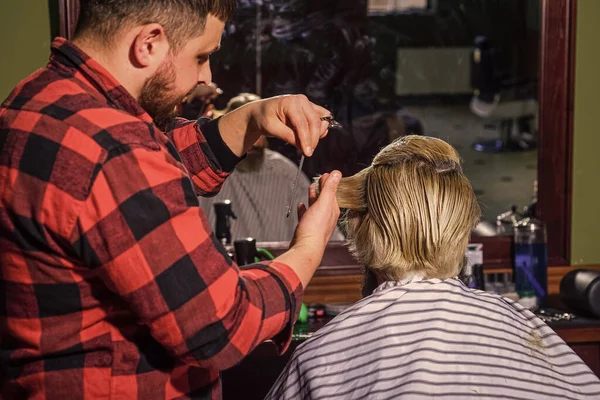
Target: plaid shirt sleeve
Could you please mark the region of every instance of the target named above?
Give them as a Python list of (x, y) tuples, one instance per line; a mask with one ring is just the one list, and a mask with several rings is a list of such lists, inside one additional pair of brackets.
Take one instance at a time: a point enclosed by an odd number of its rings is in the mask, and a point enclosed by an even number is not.
[[(203, 367), (222, 370), (234, 365), (262, 341), (274, 337), (283, 352), (289, 343), (292, 328), (301, 304), (302, 286), (295, 273), (285, 264), (274, 262), (253, 265), (240, 270), (208, 228), (204, 213), (200, 208), (189, 178), (172, 154), (145, 146), (128, 144), (113, 148), (100, 166), (88, 198), (79, 215), (75, 237), (80, 236), (75, 247), (87, 265), (95, 267), (110, 290), (119, 295), (137, 316), (140, 323), (147, 325), (153, 337), (175, 356), (186, 362)], [(227, 174), (218, 168), (216, 156), (212, 159), (201, 132), (195, 124), (186, 124), (182, 129), (172, 134), (190, 173), (199, 191), (205, 193), (215, 192)]]
[(210, 197), (216, 195), (220, 190), (225, 179), (234, 169), (240, 160), (228, 147), (221, 138), (218, 128), (219, 119), (211, 120), (203, 118), (197, 121), (178, 119), (174, 129), (167, 134), (175, 147), (192, 180), (197, 196)]

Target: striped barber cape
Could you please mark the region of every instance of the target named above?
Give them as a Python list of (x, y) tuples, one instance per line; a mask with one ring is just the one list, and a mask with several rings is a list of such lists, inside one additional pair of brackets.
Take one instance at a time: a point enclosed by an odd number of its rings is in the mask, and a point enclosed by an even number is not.
[(386, 282), (376, 289), (373, 294), (348, 308), (298, 348), (269, 394), (267, 399), (420, 399), (424, 398), (567, 399), (600, 399), (600, 381), (563, 340), (541, 320), (520, 305), (498, 295), (469, 289), (456, 279), (438, 280), (424, 280), (416, 278), (399, 282)]

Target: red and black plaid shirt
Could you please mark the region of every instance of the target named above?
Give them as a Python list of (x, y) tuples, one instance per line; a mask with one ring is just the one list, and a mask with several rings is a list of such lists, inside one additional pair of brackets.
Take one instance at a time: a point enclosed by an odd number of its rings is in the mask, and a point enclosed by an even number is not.
[(233, 366), (261, 342), (276, 335), (282, 351), (287, 344), (301, 301), (302, 285), (290, 267), (274, 261), (241, 270), (231, 261), (208, 227), (195, 195), (214, 195), (239, 159), (223, 143), (215, 123), (182, 122), (168, 137), (158, 130), (133, 97), (101, 66), (63, 38), (55, 40), (49, 65), (20, 83), (0, 109), (0, 398), (71, 399), (112, 399), (221, 398), (219, 371)]

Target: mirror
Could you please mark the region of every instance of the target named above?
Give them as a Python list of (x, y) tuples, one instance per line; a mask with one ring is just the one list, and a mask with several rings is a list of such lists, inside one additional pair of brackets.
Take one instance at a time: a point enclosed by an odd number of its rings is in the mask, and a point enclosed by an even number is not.
[[(537, 173), (539, 60), (540, 56), (540, 2), (536, 0), (357, 0), (334, 1), (280, 0), (266, 1), (240, 0), (236, 19), (227, 26), (222, 45), (225, 50), (212, 58), (213, 80), (225, 92), (217, 100), (217, 108), (222, 108), (229, 98), (241, 92), (252, 92), (264, 97), (287, 93), (304, 93), (313, 101), (328, 108), (345, 129), (330, 132), (313, 157), (304, 162), (304, 172), (310, 177), (338, 168), (347, 176), (369, 164), (378, 150), (396, 137), (412, 133), (438, 137), (454, 145), (464, 160), (463, 167), (481, 202), (484, 219), (493, 221), (514, 204), (521, 210), (532, 201)], [(292, 147), (274, 142), (269, 146), (297, 163), (300, 157)]]
[[(549, 265), (555, 266), (566, 265), (570, 262), (571, 166), (573, 131), (573, 106), (575, 43), (577, 0), (506, 0), (513, 7), (521, 6), (527, 15), (525, 26), (528, 45), (520, 53), (528, 53), (539, 40), (539, 50), (531, 50), (531, 59), (539, 55), (538, 101), (539, 105), (537, 138), (537, 178), (539, 190), (537, 216), (547, 224)], [(224, 107), (227, 100), (241, 90), (256, 92), (263, 90), (265, 76), (262, 65), (265, 60), (262, 49), (268, 42), (269, 24), (263, 29), (263, 16), (269, 16), (278, 6), (282, 11), (293, 10), (293, 2), (282, 2), (278, 0), (239, 0), (238, 19), (228, 28), (223, 41), (227, 46), (213, 57), (213, 70), (218, 81), (227, 91), (215, 101), (218, 108)], [(324, 3), (333, 4), (347, 15), (349, 21), (360, 29), (360, 34), (369, 33), (367, 21), (371, 15), (389, 19), (405, 16), (418, 19), (412, 30), (437, 32), (435, 39), (442, 43), (447, 41), (445, 24), (437, 27), (435, 13), (441, 14), (438, 19), (443, 22), (447, 20), (443, 10), (458, 4), (458, 14), (465, 13), (468, 7), (495, 4), (500, 7), (506, 2), (499, 0), (382, 0), (378, 1), (354, 0), (339, 1), (328, 0)], [(500, 267), (511, 265), (510, 238), (505, 236), (473, 238), (485, 244), (485, 257), (487, 266)], [(72, 36), (79, 11), (79, 0), (58, 0), (60, 33), (69, 40)], [(530, 178), (523, 178), (523, 198), (510, 201), (520, 205), (530, 197)], [(323, 2), (315, 0), (304, 0), (307, 12)], [(538, 40), (535, 26), (536, 10), (540, 13), (540, 31)], [(529, 71), (531, 80), (536, 77), (532, 61), (528, 67), (518, 71)], [(395, 69), (378, 71), (381, 76), (395, 75)], [(407, 28), (392, 23), (392, 32), (383, 31), (393, 36), (395, 30)], [(333, 45), (337, 36), (333, 35), (321, 40)], [(515, 21), (509, 17), (503, 23), (508, 30)], [(471, 177), (479, 171), (486, 173), (484, 168), (466, 171)], [(395, 84), (382, 88), (388, 93), (394, 93)], [(397, 56), (393, 51), (383, 54), (393, 61)], [(494, 213), (487, 205), (486, 218), (494, 218)], [(282, 64), (288, 50), (283, 46), (280, 56)], [(342, 148), (333, 141), (334, 156)], [(526, 171), (534, 171), (533, 164), (525, 162)], [(485, 194), (475, 187), (485, 204)], [(465, 93), (465, 102), (474, 95)], [(397, 9), (391, 16), (382, 15)], [(241, 27), (239, 21), (247, 21)], [(389, 131), (395, 134), (393, 126)], [(351, 12), (354, 8), (361, 12)], [(259, 30), (262, 35), (254, 35)]]

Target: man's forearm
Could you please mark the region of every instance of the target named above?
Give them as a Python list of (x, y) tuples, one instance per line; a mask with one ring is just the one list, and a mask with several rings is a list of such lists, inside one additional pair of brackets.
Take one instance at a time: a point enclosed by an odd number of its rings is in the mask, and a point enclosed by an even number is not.
[(261, 134), (257, 128), (251, 122), (252, 105), (248, 104), (222, 116), (219, 120), (219, 129), (222, 139), (232, 152), (239, 157), (243, 156), (259, 138)]
[(301, 246), (294, 246), (285, 253), (277, 257), (276, 261), (286, 264), (296, 273), (302, 284), (303, 288), (306, 288), (313, 276), (316, 270), (321, 263), (324, 250), (321, 250), (313, 248), (308, 248)]

